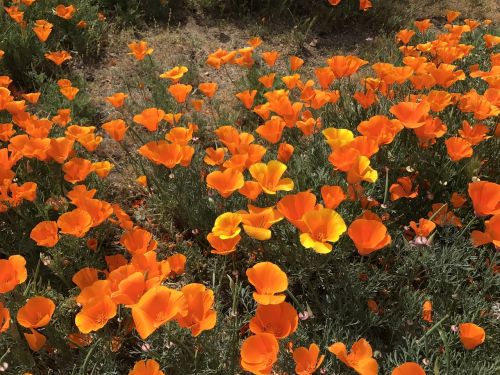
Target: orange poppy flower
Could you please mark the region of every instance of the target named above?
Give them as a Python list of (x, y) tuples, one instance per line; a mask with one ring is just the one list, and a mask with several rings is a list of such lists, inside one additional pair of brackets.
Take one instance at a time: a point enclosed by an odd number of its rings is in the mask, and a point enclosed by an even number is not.
[(98, 270), (94, 268), (86, 267), (84, 268), (83, 268), (73, 275), (72, 279), (73, 283), (77, 285), (80, 290), (82, 290), (91, 285), (98, 280)]
[(473, 153), (472, 145), (466, 140), (462, 138), (458, 137), (450, 137), (445, 141), (446, 149), (447, 147), (447, 152), (451, 160), (456, 162), (462, 159), (471, 157)]
[(299, 57), (295, 56), (291, 56), (290, 59), (290, 69), (292, 72), (297, 70), (301, 68), (304, 63), (304, 60)]
[(63, 86), (65, 87), (61, 87), (60, 90), (61, 94), (65, 97), (70, 101), (74, 100), (76, 96), (79, 91), (79, 89), (75, 87), (71, 86)]
[(217, 190), (222, 197), (226, 198), (230, 196), (233, 192), (243, 187), (244, 185), (244, 179), (243, 175), (239, 170), (228, 168), (223, 171), (215, 171), (207, 175), (206, 181), (208, 187)]
[(50, 299), (43, 297), (34, 297), (29, 299), (25, 305), (18, 310), (17, 316), (17, 320), (20, 325), (26, 328), (40, 328), (46, 326), (50, 321), (55, 310), (55, 306), (54, 302)]
[(252, 37), (252, 38), (248, 40), (248, 45), (249, 45), (254, 48), (256, 48), (262, 44), (263, 42), (261, 38), (259, 37)]
[(404, 176), (406, 177), (401, 177), (397, 179), (397, 183), (392, 184), (389, 189), (389, 191), (391, 194), (391, 201), (395, 201), (401, 198), (408, 198), (410, 199), (418, 197), (418, 186), (415, 187), (415, 190), (413, 190), (413, 185), (412, 181), (410, 177)]
[(149, 108), (145, 109), (142, 113), (138, 114), (133, 117), (133, 121), (143, 126), (152, 133), (158, 129), (158, 125), (162, 120), (165, 114), (164, 110), (152, 107), (154, 108)]
[(84, 29), (88, 27), (88, 23), (85, 21), (82, 20), (80, 21), (76, 24), (76, 27), (80, 29)]
[(50, 147), (47, 152), (48, 156), (53, 160), (62, 165), (68, 158), (73, 151), (74, 141), (69, 139), (66, 137), (60, 137), (56, 138), (50, 138)]
[(257, 93), (257, 90), (247, 90), (236, 94), (236, 96), (242, 103), (247, 109), (251, 109), (253, 105), (254, 99)]
[(459, 194), (454, 192), (451, 197), (450, 200), (454, 208), (459, 208), (463, 206), (467, 201), (467, 199), (463, 194)]
[(283, 197), (277, 204), (277, 208), (290, 223), (296, 227), (302, 232), (306, 232), (308, 228), (302, 219), (304, 214), (314, 209), (316, 205), (316, 196), (309, 191), (305, 191)]
[(87, 334), (77, 333), (69, 333), (67, 337), (69, 343), (67, 344), (72, 348), (82, 348), (88, 346), (92, 343), (93, 340), (91, 335)]
[(487, 48), (492, 48), (496, 46), (496, 45), (500, 43), (500, 37), (495, 35), (489, 34), (485, 34), (483, 37), (484, 40)]
[(0, 124), (0, 141), (7, 142), (11, 139), (10, 138), (17, 132), (14, 129), (14, 125), (11, 123), (2, 123), (4, 124)]
[(433, 112), (440, 112), (453, 103), (453, 95), (445, 91), (433, 90), (425, 97), (427, 102), (429, 103), (430, 107)]
[(239, 213), (226, 212), (218, 216), (215, 221), (212, 230), (213, 235), (218, 237), (223, 240), (232, 238), (238, 236), (242, 229), (238, 227), (243, 219)]
[(480, 143), (484, 140), (490, 137), (485, 136), (489, 132), (489, 128), (483, 124), (478, 124), (471, 126), (468, 121), (464, 120), (462, 124), (462, 129), (459, 129), (458, 132), (460, 136), (474, 146)]
[(212, 329), (216, 323), (216, 312), (213, 308), (214, 300), (214, 296), (213, 291), (208, 289), (202, 284), (193, 283), (184, 286), (181, 290), (187, 303), (187, 316), (178, 316), (177, 321), (181, 327), (190, 329), (192, 336), (196, 337), (203, 331)]
[(215, 94), (218, 88), (218, 87), (217, 83), (209, 82), (205, 82), (207, 83), (200, 83), (198, 87), (202, 94), (208, 97), (208, 98), (212, 98)]
[(0, 303), (0, 334), (6, 332), (10, 327), (10, 320), (11, 318), (9, 309), (5, 307), (5, 306), (1, 301)]
[(145, 292), (147, 288), (145, 279), (145, 275), (141, 272), (134, 272), (122, 279), (118, 284), (117, 290), (113, 291), (111, 295), (112, 300), (117, 304), (122, 304), (129, 307), (137, 303)]
[(363, 60), (355, 56), (333, 56), (327, 60), (328, 65), (333, 72), (336, 79), (350, 76), (356, 73), (360, 68), (368, 63), (368, 61)]
[(147, 143), (137, 150), (143, 156), (157, 164), (161, 164), (170, 169), (174, 168), (178, 164), (180, 163), (183, 157), (182, 147), (177, 144), (172, 144), (162, 140), (158, 141), (154, 141)]
[(425, 371), (423, 370), (421, 366), (414, 362), (406, 362), (401, 365), (393, 369), (391, 375), (426, 375)]
[(129, 375), (165, 375), (165, 373), (164, 372), (160, 370), (160, 366), (156, 361), (152, 359), (147, 359), (149, 360), (141, 360), (136, 362), (133, 368), (128, 374)]
[(432, 205), (432, 211), (427, 214), (429, 218), (433, 217), (432, 221), (437, 224), (441, 226), (453, 225), (454, 226), (461, 227), (462, 225), (461, 221), (452, 211), (448, 211), (448, 204), (438, 203)]
[(191, 103), (191, 105), (196, 112), (200, 112), (202, 109), (204, 102), (204, 100), (200, 99), (192, 99), (190, 103)]
[(70, 125), (65, 132), (65, 134), (69, 139), (74, 140), (80, 140), (84, 137), (90, 134), (94, 134), (95, 128), (94, 126), (88, 126)]
[(162, 325), (173, 319), (178, 315), (182, 317), (188, 313), (186, 300), (182, 292), (177, 291), (164, 286), (155, 286), (147, 291), (140, 299), (138, 303), (132, 306), (132, 315), (136, 329), (142, 339), (146, 339), (158, 328)]
[(314, 72), (317, 79), (322, 89), (328, 89), (335, 79), (335, 76), (332, 70), (327, 66), (328, 67), (324, 67), (316, 68)]
[(484, 329), (477, 325), (473, 323), (463, 323), (459, 325), (459, 334), (460, 340), (465, 348), (470, 351), (485, 342), (485, 333)]
[(112, 169), (113, 169), (114, 165), (108, 161), (100, 161), (102, 162), (98, 162), (92, 163), (92, 168), (95, 173), (101, 178), (106, 178), (109, 174)]
[(335, 343), (327, 349), (334, 354), (338, 359), (361, 375), (378, 375), (378, 362), (372, 357), (373, 355), (372, 349), (369, 343), (365, 339), (361, 338), (355, 343), (353, 345), (349, 354), (347, 352), (346, 346), (340, 342)]
[[(293, 74), (295, 75), (285, 76), (281, 78), (281, 79), (288, 89), (291, 90), (295, 88), (298, 84), (300, 79), (300, 75), (298, 74)], [(257, 108), (256, 106), (254, 110), (258, 109)]]
[(67, 193), (66, 195), (75, 206), (78, 206), (83, 202), (88, 199), (92, 199), (97, 191), (96, 189), (92, 189), (88, 190), (87, 189), (85, 185), (75, 185), (72, 190)]
[(436, 142), (436, 138), (440, 138), (445, 134), (447, 130), (447, 125), (443, 124), (440, 118), (436, 117), (429, 116), (425, 121), (424, 125), (418, 128), (412, 129), (415, 133), (419, 140), (419, 146), (423, 148), (427, 148), (428, 147)]
[(485, 231), (483, 232), (476, 230), (472, 231), (471, 236), (471, 241), (475, 247), (484, 245), (492, 242), (497, 250), (500, 249), (500, 214), (496, 214), (488, 220), (485, 220)]
[(6, 259), (0, 259), (0, 294), (7, 293), (11, 291), (18, 285), (25, 282), (27, 275), (26, 266), (25, 268), (26, 262), (25, 258), (19, 255), (13, 255)]
[(205, 149), (206, 155), (204, 158), (204, 162), (207, 164), (212, 166), (221, 165), (224, 161), (226, 150), (225, 148), (219, 148), (215, 149), (211, 147)]
[(449, 64), (441, 63), (437, 68), (434, 64), (430, 64), (427, 68), (427, 71), (432, 77), (435, 81), (435, 83), (445, 88), (452, 86), (456, 82), (460, 80), (465, 80), (465, 73), (461, 70), (455, 71), (456, 66)]
[(121, 92), (117, 93), (105, 98), (107, 99), (104, 99), (114, 107), (117, 108), (123, 107), (125, 100), (128, 96), (128, 95)]
[(351, 131), (347, 129), (327, 128), (322, 131), (322, 133), (326, 139), (326, 141), (333, 150), (349, 144), (354, 139), (354, 135)]
[(170, 267), (172, 273), (176, 275), (180, 275), (185, 273), (186, 260), (187, 260), (186, 256), (182, 254), (178, 253), (167, 258), (167, 261)]
[(357, 250), (360, 255), (365, 256), (383, 248), (391, 243), (391, 236), (387, 233), (387, 229), (383, 223), (377, 220), (363, 219), (356, 219), (350, 224), (348, 231), (349, 236), (354, 243)]
[(272, 116), (272, 118), (264, 123), (264, 125), (257, 127), (256, 131), (261, 137), (265, 139), (269, 142), (275, 144), (279, 142), (282, 136), (283, 129), (285, 128), (286, 124), (283, 119), (279, 116)]
[(372, 90), (367, 90), (364, 92), (360, 92), (358, 91), (354, 93), (353, 98), (363, 107), (361, 108), (367, 109), (371, 106), (376, 102), (378, 101), (377, 97), (374, 91)]
[(313, 210), (306, 212), (301, 219), (303, 223), (303, 229), (306, 229), (300, 235), (300, 243), (306, 248), (311, 248), (318, 253), (325, 254), (332, 251), (332, 246), (329, 242), (337, 242), (342, 234), (346, 231), (347, 228), (343, 219), (336, 211), (328, 208), (320, 208), (322, 209)]
[(177, 66), (175, 67), (174, 67), (168, 71), (160, 75), (160, 78), (165, 78), (170, 79), (173, 83), (177, 83), (184, 75), (189, 70), (187, 67), (183, 66)]
[(120, 239), (120, 243), (132, 254), (143, 254), (149, 251), (155, 250), (157, 246), (157, 242), (153, 238), (151, 233), (141, 228), (135, 228), (125, 232)]
[(242, 344), (240, 352), (241, 356), (241, 367), (245, 370), (257, 375), (270, 374), (273, 366), (277, 359), (279, 351), (279, 345), (277, 340), (272, 334), (266, 333), (261, 333), (248, 337)]
[(298, 326), (298, 315), (296, 310), (292, 305), (287, 302), (282, 302), (278, 304), (263, 305), (259, 304), (255, 313), (255, 316), (250, 320), (249, 327), (250, 331), (255, 334), (264, 333), (272, 333), (277, 339), (282, 339), (287, 337), (295, 332)]
[(92, 164), (89, 160), (80, 158), (74, 158), (63, 164), (62, 170), (64, 173), (64, 179), (69, 182), (74, 184), (75, 183), (85, 180), (89, 173), (92, 172)]
[(320, 367), (323, 362), (325, 356), (323, 355), (319, 356), (319, 347), (314, 343), (309, 346), (309, 348), (301, 347), (298, 348), (293, 351), (293, 358), (296, 364), (295, 369), (296, 374), (301, 375), (311, 375)]
[(177, 103), (183, 103), (186, 101), (187, 97), (192, 90), (192, 86), (178, 83), (171, 85), (168, 89), (169, 93), (170, 93)]
[(350, 166), (350, 168), (347, 173), (347, 182), (350, 184), (355, 184), (365, 181), (370, 183), (374, 183), (378, 178), (378, 172), (370, 167), (370, 160), (365, 156), (359, 156), (354, 159), (354, 165)]
[(211, 253), (219, 255), (226, 255), (236, 251), (236, 247), (241, 239), (240, 234), (230, 238), (223, 239), (217, 236), (210, 232), (207, 236), (208, 241), (213, 248), (211, 251)]
[(33, 28), (33, 30), (38, 38), (42, 43), (46, 41), (52, 32), (53, 24), (45, 20), (37, 20), (36, 22), (35, 20), (35, 25)]
[(423, 34), (432, 26), (432, 22), (431, 24), (430, 19), (422, 19), (424, 20), (414, 22), (415, 27)]
[(209, 54), (206, 63), (216, 69), (220, 69), (220, 67), (228, 62), (232, 62), (236, 56), (236, 51), (230, 52), (223, 50), (219, 48), (218, 50), (213, 53)]
[(77, 140), (88, 152), (92, 152), (96, 150), (96, 149), (102, 141), (104, 139), (100, 136), (96, 136), (94, 133), (90, 133), (80, 136)]
[(427, 322), (432, 323), (432, 305), (431, 301), (427, 300), (426, 300), (423, 305), (422, 310), (422, 319)]
[(276, 74), (274, 73), (270, 73), (270, 74), (262, 76), (257, 80), (266, 88), (272, 88), (275, 78)]
[(403, 29), (396, 34), (396, 39), (397, 41), (402, 43), (405, 45), (407, 45), (411, 39), (415, 34), (416, 33), (412, 30), (407, 29)]
[[(380, 145), (389, 144), (393, 141), (395, 136), (403, 129), (403, 126), (399, 120), (393, 119), (392, 120), (385, 116), (381, 115), (377, 115), (370, 118), (369, 120), (361, 122), (358, 126), (357, 129), (361, 134), (370, 138), (376, 140), (377, 144)], [(348, 138), (342, 143), (348, 142)]]
[(57, 243), (59, 241), (58, 230), (57, 222), (53, 221), (42, 221), (37, 224), (32, 230), (30, 234), (30, 238), (36, 242), (38, 246), (50, 247), (54, 247)]
[(369, 158), (378, 152), (379, 148), (376, 141), (366, 136), (357, 136), (345, 147), (348, 147), (356, 150), (360, 153), (358, 154)]
[(347, 198), (344, 192), (340, 186), (331, 186), (325, 185), (321, 187), (321, 194), (325, 207), (334, 210)]
[(52, 118), (52, 121), (57, 124), (63, 127), (65, 127), (71, 120), (70, 113), (71, 115), (71, 110), (69, 109), (59, 109), (57, 112), (58, 114)]
[(11, 18), (13, 20), (17, 23), (21, 25), (25, 24), (24, 19), (24, 12), (19, 10), (18, 6), (12, 6), (8, 7), (3, 7), (6, 12)]
[(272, 160), (267, 163), (256, 163), (249, 167), (249, 171), (251, 175), (259, 184), (264, 192), (268, 194), (276, 194), (277, 191), (289, 191), (294, 189), (294, 182), (289, 178), (280, 179), (287, 168), (286, 165), (276, 160)]
[(429, 220), (421, 218), (418, 223), (411, 221), (410, 224), (411, 229), (414, 231), (416, 236), (421, 237), (428, 238), (431, 233), (435, 229), (436, 225), (435, 223)]
[(425, 118), (427, 117), (430, 110), (430, 106), (428, 102), (424, 101), (419, 103), (411, 102), (402, 102), (391, 107), (390, 112), (397, 117), (398, 120), (402, 123), (404, 127), (408, 128), (413, 129), (423, 126), (425, 123)]
[(446, 14), (446, 18), (448, 23), (451, 23), (460, 16), (461, 13), (457, 11), (448, 10)]
[(91, 226), (95, 227), (99, 225), (105, 221), (113, 212), (111, 204), (107, 202), (101, 200), (95, 199), (86, 199), (78, 202), (77, 208), (82, 209), (88, 212), (91, 216), (92, 222)]
[(292, 156), (294, 151), (294, 147), (290, 144), (285, 142), (282, 142), (279, 146), (278, 148), (277, 159), (281, 162), (285, 163), (289, 161)]
[(87, 334), (88, 333), (99, 330), (105, 326), (109, 320), (116, 316), (117, 306), (108, 295), (104, 295), (97, 298), (94, 298), (84, 305), (80, 312), (75, 317), (75, 323), (81, 333)]
[(363, 11), (366, 11), (372, 7), (372, 3), (371, 0), (359, 0), (359, 9)]
[(76, 10), (75, 6), (73, 5), (66, 6), (62, 4), (59, 5), (55, 7), (55, 14), (59, 17), (68, 20), (72, 18)]
[(60, 216), (57, 221), (57, 224), (61, 232), (61, 233), (71, 235), (80, 238), (84, 237), (87, 232), (89, 231), (92, 226), (92, 216), (85, 210), (77, 208), (71, 211), (65, 213)]
[(264, 52), (261, 54), (262, 58), (269, 67), (270, 67), (274, 66), (280, 54), (276, 51), (266, 51), (268, 52)]
[(243, 228), (247, 235), (258, 240), (267, 240), (271, 238), (271, 232), (269, 228), (275, 223), (281, 221), (284, 217), (273, 207), (267, 207), (261, 208), (253, 206), (249, 204), (248, 207), (249, 212), (243, 211), (238, 211), (242, 219)]
[(181, 146), (186, 146), (192, 139), (193, 133), (197, 127), (197, 126), (193, 124), (189, 124), (189, 128), (179, 127), (174, 127), (165, 135), (165, 139), (173, 143), (178, 144)]
[(253, 296), (256, 302), (263, 305), (280, 304), (285, 300), (285, 295), (280, 293), (285, 291), (288, 286), (288, 281), (286, 273), (281, 270), (278, 266), (270, 262), (261, 262), (246, 270), (246, 274), (250, 283), (254, 286), (256, 290), (253, 294)]
[(4, 57), (5, 53), (3, 50), (0, 50), (0, 59), (2, 59)]
[(65, 61), (72, 59), (72, 57), (69, 52), (65, 51), (58, 51), (54, 52), (46, 53), (44, 55), (46, 59), (50, 60), (58, 66), (62, 65)]
[(468, 193), (473, 203), (474, 211), (477, 216), (482, 216), (495, 215), (500, 213), (500, 185), (492, 182), (484, 181), (479, 181), (468, 184)]
[(128, 54), (134, 55), (135, 59), (139, 61), (142, 61), (148, 55), (152, 54), (154, 50), (152, 48), (148, 48), (148, 43), (144, 41), (141, 41), (137, 42), (133, 42), (129, 44), (128, 45), (129, 48), (131, 52)]
[(261, 187), (258, 182), (252, 181), (246, 181), (243, 187), (238, 190), (239, 193), (247, 198), (252, 201), (258, 198), (258, 197), (262, 192), (263, 191)]
[(31, 333), (23, 333), (24, 336), (27, 342), (29, 347), (31, 350), (36, 352), (40, 350), (45, 346), (46, 342), (46, 338), (45, 336), (34, 329), (30, 329)]

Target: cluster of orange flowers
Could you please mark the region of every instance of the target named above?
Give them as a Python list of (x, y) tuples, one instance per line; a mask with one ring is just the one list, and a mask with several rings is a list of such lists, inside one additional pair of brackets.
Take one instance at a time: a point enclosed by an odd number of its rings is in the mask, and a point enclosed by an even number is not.
[[(372, 1), (370, 0), (359, 0), (359, 9), (363, 11), (366, 11), (372, 7)], [(340, 4), (342, 0), (328, 0), (329, 4), (333, 6), (336, 6)]]
[[(225, 255), (235, 252), (243, 233), (256, 240), (264, 241), (272, 239), (271, 226), (285, 219), (297, 229), (301, 246), (326, 255), (346, 232), (360, 255), (366, 256), (391, 244), (391, 236), (385, 224), (388, 218), (373, 211), (380, 203), (366, 193), (363, 184), (376, 182), (379, 176), (373, 161), (380, 149), (392, 143), (401, 132), (413, 132), (422, 148), (428, 148), (447, 133), (447, 127), (437, 115), (450, 105), (484, 123), (471, 124), (466, 120), (456, 136), (447, 138), (444, 144), (453, 163), (472, 156), (473, 148), (490, 137), (492, 119), (500, 113), (500, 55), (492, 52), (489, 71), (480, 71), (478, 66), (471, 67), (469, 77), (482, 79), (488, 87), (481, 95), (473, 89), (465, 94), (445, 91), (468, 76), (451, 63), (472, 54), (474, 46), (461, 44), (462, 37), (482, 24), (468, 19), (463, 25), (453, 23), (459, 15), (449, 11), (446, 33), (438, 34), (435, 40), (413, 46), (409, 44), (416, 31), (403, 29), (397, 35), (404, 66), (381, 63), (372, 64), (375, 77), (364, 76), (353, 99), (365, 110), (384, 100), (391, 102), (387, 116), (378, 113), (357, 125), (358, 136), (350, 129), (330, 127), (323, 129), (322, 110), (339, 102), (345, 94), (333, 88), (336, 83), (354, 76), (369, 63), (355, 56), (331, 56), (325, 66), (314, 69), (314, 79), (304, 80), (299, 72), (305, 61), (294, 55), (288, 61), (288, 74), (280, 77), (275, 67), (281, 55), (276, 51), (256, 52), (262, 42), (259, 38), (250, 39), (248, 46), (234, 51), (218, 50), (208, 56), (207, 64), (218, 70), (229, 64), (251, 69), (258, 60), (270, 71), (258, 78), (261, 87), (237, 92), (236, 97), (245, 109), (257, 115), (261, 121), (254, 131), (269, 147), (258, 144), (256, 136), (233, 125), (221, 125), (214, 130), (214, 147), (205, 148), (204, 163), (214, 169), (205, 176), (206, 186), (225, 199), (237, 193), (248, 199), (247, 210), (220, 213), (206, 237), (214, 254)], [(54, 117), (41, 119), (33, 114), (41, 93), (27, 93), (18, 98), (9, 90), (10, 78), (3, 75), (0, 79), (0, 111), (11, 116), (11, 122), (0, 124), (0, 162), (0, 213), (14, 208), (24, 201), (36, 201), (37, 184), (32, 182), (17, 184), (15, 166), (22, 158), (60, 164), (64, 180), (73, 187), (65, 194), (72, 208), (59, 215), (57, 220), (40, 222), (31, 230), (30, 237), (39, 247), (56, 247), (62, 235), (83, 238), (107, 220), (124, 230), (119, 242), (128, 253), (106, 256), (107, 269), (83, 268), (72, 279), (80, 290), (75, 300), (81, 307), (74, 320), (79, 332), (67, 336), (72, 345), (85, 346), (93, 340), (89, 333), (99, 330), (115, 317), (119, 306), (129, 309), (131, 318), (122, 325), (124, 334), (135, 329), (143, 340), (169, 321), (175, 321), (194, 336), (215, 327), (214, 292), (201, 284), (193, 283), (176, 290), (165, 285), (166, 281), (185, 272), (186, 257), (180, 253), (158, 260), (156, 249), (158, 245), (151, 232), (136, 225), (120, 205), (95, 198), (97, 191), (82, 184), (92, 172), (105, 179), (114, 167), (109, 161), (92, 161), (76, 155), (94, 152), (103, 140), (99, 127), (73, 124), (70, 110), (62, 107)], [(100, 126), (109, 137), (121, 143), (129, 133), (137, 141), (142, 139), (137, 132), (146, 129), (149, 135), (157, 134), (165, 122), (170, 127), (163, 139), (141, 143), (137, 154), (170, 170), (190, 166), (195, 150), (191, 143), (199, 127), (192, 122), (182, 123), (189, 109), (200, 113), (217, 93), (218, 85), (213, 82), (201, 82), (196, 89), (180, 82), (189, 68), (178, 65), (159, 76), (170, 81), (167, 91), (176, 104), (177, 113), (166, 113), (162, 108), (150, 107), (132, 117), (132, 121), (141, 127), (129, 126), (123, 118), (111, 120)], [(296, 309), (284, 299), (289, 282), (286, 273), (276, 264), (262, 261), (245, 271), (258, 307), (249, 325), (252, 335), (241, 344), (241, 367), (254, 374), (270, 374), (279, 354), (279, 342), (297, 331), (299, 318)], [(320, 188), (321, 204), (311, 189), (289, 194), (297, 186), (287, 174), (287, 163), (294, 155), (294, 146), (283, 140), (295, 127), (306, 140), (321, 131), (331, 151), (328, 160), (334, 170), (345, 176), (346, 186), (325, 185)], [(484, 231), (472, 230), (471, 239), (475, 246), (491, 244), (500, 249), (500, 184), (475, 180), (468, 185), (468, 194), (476, 216), (484, 219)], [(454, 210), (464, 206), (468, 200), (464, 193), (453, 193), (449, 203), (434, 203), (427, 217), (410, 222), (406, 235), (416, 245), (428, 244), (436, 232), (436, 225), (463, 225)], [(49, 324), (57, 305), (47, 297), (37, 296), (29, 299), (17, 314), (17, 323), (31, 331), (24, 334), (31, 350), (38, 351), (46, 345), (46, 337), (37, 330)], [(327, 349), (343, 363), (362, 375), (378, 374), (378, 365), (368, 341), (360, 338), (347, 353), (346, 345), (337, 341)], [(8, 293), (28, 278), (23, 256), (13, 255), (0, 261), (0, 294)], [(315, 343), (291, 350), (298, 375), (312, 374), (321, 366), (324, 357)], [(400, 177), (386, 189), (392, 201), (416, 198), (420, 192), (413, 175)], [(485, 341), (485, 330), (472, 323), (462, 323), (459, 328), (461, 341), (466, 349), (472, 349)], [(349, 201), (360, 202), (363, 213), (347, 224), (336, 209)], [(138, 361), (129, 374), (163, 374), (157, 361)], [(131, 54), (140, 62), (154, 52), (145, 41), (128, 44)], [(73, 101), (79, 90), (66, 78), (57, 82), (65, 101)], [(393, 375), (426, 374), (417, 363), (408, 362), (392, 370)], [(53, 24), (38, 19), (33, 30), (42, 43), (48, 40)], [(0, 302), (0, 334), (10, 327), (10, 310)], [(126, 93), (116, 93), (105, 100), (119, 112), (128, 97)], [(13, 20), (24, 26), (23, 12), (16, 5), (4, 9)], [(55, 10), (57, 16), (67, 20), (72, 18), (75, 7), (59, 5)], [(59, 65), (71, 57), (66, 51), (47, 53), (47, 58)], [(403, 85), (408, 82), (418, 94), (406, 95), (404, 101), (394, 103)], [(282, 193), (289, 193), (262, 208), (254, 204), (263, 193), (267, 202)], [(432, 322), (432, 304), (428, 300), (423, 307), (423, 321)], [(422, 37), (432, 25), (429, 20), (414, 23)], [(500, 38), (486, 34), (484, 39), (486, 49), (500, 43)], [(144, 186), (150, 186), (145, 169), (137, 181)], [(93, 251), (99, 246), (96, 239), (89, 238), (86, 245)], [(366, 11), (371, 5), (370, 1), (360, 0), (360, 8)], [(340, 1), (329, 0), (330, 4), (337, 5)], [(275, 151), (276, 156), (263, 160)], [(22, 1), (28, 7), (33, 1)], [(500, 136), (498, 125), (494, 136)]]

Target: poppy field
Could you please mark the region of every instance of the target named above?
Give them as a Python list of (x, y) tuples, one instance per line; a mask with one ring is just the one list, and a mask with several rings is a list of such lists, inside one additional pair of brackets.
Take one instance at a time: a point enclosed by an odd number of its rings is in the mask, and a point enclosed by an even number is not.
[(417, 17), (408, 3), (391, 0), (239, 0), (118, 0), (3, 0), (0, 15), (0, 374), (151, 375), (228, 374), (494, 375), (500, 373), (500, 39), (497, 18), (478, 6)]

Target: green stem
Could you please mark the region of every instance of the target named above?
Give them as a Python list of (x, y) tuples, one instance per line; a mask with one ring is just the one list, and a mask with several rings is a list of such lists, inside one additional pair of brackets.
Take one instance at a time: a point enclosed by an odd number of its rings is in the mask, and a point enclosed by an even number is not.
[(421, 338), (417, 340), (417, 343), (419, 343), (432, 333), (435, 330), (447, 319), (449, 318), (449, 314), (447, 314), (425, 333)]
[(389, 182), (389, 168), (386, 167), (385, 170), (386, 179), (385, 180), (385, 188), (383, 204), (385, 207), (388, 198)]

